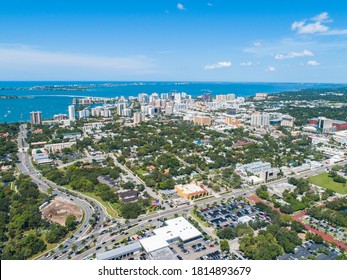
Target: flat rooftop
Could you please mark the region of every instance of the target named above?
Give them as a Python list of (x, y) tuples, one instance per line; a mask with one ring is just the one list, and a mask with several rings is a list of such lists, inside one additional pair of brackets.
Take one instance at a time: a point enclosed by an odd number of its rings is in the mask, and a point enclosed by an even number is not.
[(180, 217), (165, 221), (166, 226), (153, 230), (155, 235), (148, 238), (141, 239), (140, 242), (143, 247), (147, 252), (151, 252), (168, 246), (170, 241), (181, 239), (184, 242), (201, 236), (201, 233), (191, 224), (183, 217)]
[(96, 257), (99, 260), (106, 260), (115, 259), (124, 255), (132, 253), (137, 251), (141, 251), (142, 247), (140, 243), (139, 242), (135, 242), (118, 248), (111, 250), (107, 251), (103, 253), (97, 254)]

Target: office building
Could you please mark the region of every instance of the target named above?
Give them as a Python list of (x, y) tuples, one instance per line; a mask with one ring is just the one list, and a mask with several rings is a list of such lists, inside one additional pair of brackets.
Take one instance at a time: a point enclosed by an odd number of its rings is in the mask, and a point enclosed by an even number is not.
[(210, 93), (204, 93), (201, 97), (203, 101), (211, 101), (212, 97)]
[(38, 124), (42, 124), (42, 113), (41, 111), (38, 111), (34, 112), (30, 112), (31, 124), (37, 125)]
[(327, 133), (332, 131), (333, 127), (333, 120), (323, 117), (319, 117), (318, 120), (318, 130), (322, 133)]

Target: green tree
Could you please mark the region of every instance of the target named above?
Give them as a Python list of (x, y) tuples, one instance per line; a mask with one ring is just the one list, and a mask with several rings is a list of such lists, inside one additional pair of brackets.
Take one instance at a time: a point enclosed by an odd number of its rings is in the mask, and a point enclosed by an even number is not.
[(76, 227), (76, 216), (75, 216), (72, 214), (71, 214), (67, 216), (65, 221), (65, 225), (66, 227), (69, 231), (73, 231)]
[(226, 252), (227, 252), (231, 249), (230, 248), (228, 240), (224, 239), (220, 240), (220, 247), (221, 251)]

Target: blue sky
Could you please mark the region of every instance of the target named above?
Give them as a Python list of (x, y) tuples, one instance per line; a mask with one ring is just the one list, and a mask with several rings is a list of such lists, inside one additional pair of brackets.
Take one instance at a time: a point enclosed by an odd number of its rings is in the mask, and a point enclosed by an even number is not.
[(0, 80), (157, 80), (256, 82), (347, 82), (347, 2), (342, 0), (330, 1), (322, 0), (288, 1), (212, 0), (204, 1), (172, 0), (146, 1), (138, 0), (58, 1), (13, 0), (0, 2)]

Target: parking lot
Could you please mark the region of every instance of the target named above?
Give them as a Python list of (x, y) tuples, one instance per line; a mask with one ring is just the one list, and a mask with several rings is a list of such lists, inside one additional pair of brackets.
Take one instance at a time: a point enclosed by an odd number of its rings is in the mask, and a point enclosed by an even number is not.
[(232, 200), (233, 201), (228, 201), (224, 204), (218, 205), (211, 207), (207, 207), (200, 210), (198, 212), (211, 226), (218, 230), (228, 226), (232, 227), (240, 223), (244, 223), (253, 220), (257, 217), (264, 220), (270, 221), (270, 218), (265, 214), (259, 211), (256, 207), (249, 204), (249, 202)]
[(178, 259), (187, 260), (196, 260), (203, 256), (216, 250), (217, 245), (212, 241), (206, 238), (201, 238), (191, 242), (190, 242), (186, 244), (178, 243), (174, 243), (170, 245), (170, 249), (178, 256)]
[(341, 241), (346, 242), (347, 237), (347, 233), (343, 228), (335, 227), (328, 223), (327, 221), (323, 220), (319, 220), (315, 218), (307, 216), (305, 216), (303, 217), (306, 223), (307, 223), (311, 226), (318, 229), (319, 230), (328, 234)]

